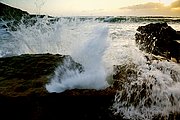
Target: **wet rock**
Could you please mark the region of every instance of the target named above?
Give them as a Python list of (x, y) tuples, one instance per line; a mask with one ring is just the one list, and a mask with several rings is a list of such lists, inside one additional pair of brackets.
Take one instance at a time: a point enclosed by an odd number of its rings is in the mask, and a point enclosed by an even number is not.
[(78, 69), (81, 73), (83, 70), (83, 66), (78, 63), (75, 62), (70, 56), (66, 55), (62, 55), (56, 54), (57, 55), (47, 54), (24, 54), (24, 55), (9, 57), (0, 58), (0, 67), (1, 65), (0, 72), (0, 94), (10, 96), (23, 96), (29, 94), (37, 93), (42, 94), (47, 92), (44, 88), (44, 86), (52, 76), (54, 73), (56, 67), (64, 64), (64, 62), (68, 61), (69, 63), (68, 69)]
[(130, 83), (132, 82), (131, 79), (132, 77), (135, 81), (136, 80), (138, 76), (137, 77), (137, 72), (136, 67), (138, 67), (134, 64), (125, 64), (121, 65), (114, 65), (113, 67), (114, 75), (113, 73), (113, 78), (114, 84), (113, 82), (113, 87), (118, 90), (122, 90), (123, 89), (123, 85), (126, 83)]
[[(115, 97), (115, 101), (113, 105), (115, 106), (113, 109), (117, 116), (122, 116), (127, 115), (125, 110), (136, 108), (140, 111), (143, 110), (141, 107), (143, 108), (151, 109), (153, 105), (155, 107), (159, 105), (158, 100), (156, 100), (156, 96), (157, 98), (159, 94), (157, 94), (157, 97), (153, 92), (153, 90), (159, 87), (160, 89), (161, 85), (156, 84), (157, 79), (154, 75), (147, 77), (142, 77), (144, 73), (143, 72), (140, 67), (132, 62), (130, 62), (126, 64), (116, 65), (113, 66), (114, 71), (113, 78), (114, 82), (113, 83), (113, 88), (117, 90), (116, 96)], [(156, 120), (161, 119), (161, 120), (172, 119), (179, 119), (180, 117), (180, 112), (170, 112), (172, 113), (167, 113), (167, 115), (158, 114), (154, 114), (154, 116), (151, 116), (152, 120)], [(169, 68), (169, 70), (160, 65), (161, 66), (156, 66), (156, 69), (162, 72), (167, 71), (165, 72), (170, 71), (170, 76), (174, 82), (175, 83), (179, 81), (177, 76), (179, 75), (179, 72)], [(153, 62), (157, 62), (161, 59), (153, 56), (152, 57), (151, 59), (149, 56), (146, 56), (147, 60), (146, 65), (145, 65), (147, 68), (153, 64)], [(178, 104), (178, 102), (174, 99), (178, 99), (172, 95), (169, 95), (167, 96), (170, 101), (168, 101), (172, 106)], [(122, 112), (117, 113), (118, 109), (121, 109), (124, 108)], [(149, 72), (151, 69), (151, 67), (149, 67)], [(142, 113), (144, 112), (146, 111), (142, 111)], [(141, 117), (137, 118), (140, 119), (140, 118)]]
[(154, 25), (153, 23), (143, 26), (139, 26), (137, 30), (139, 32), (135, 34), (136, 43), (140, 50), (142, 50), (148, 53), (151, 53), (156, 55), (160, 55), (167, 58), (168, 59), (172, 58), (171, 57), (175, 58), (178, 63), (180, 59), (180, 44), (178, 41), (180, 38), (179, 32), (175, 30), (170, 26), (169, 27), (167, 23), (156, 23)]
[(1, 10), (0, 14), (0, 18), (2, 18), (4, 20), (19, 20), (24, 16), (28, 15), (28, 12), (24, 11), (21, 10), (7, 5), (0, 2), (0, 12)]
[(61, 119), (62, 120), (72, 119), (89, 120), (103, 120), (105, 119), (114, 120), (118, 119), (113, 114), (109, 108), (112, 105), (113, 101), (116, 91), (110, 88), (106, 88), (108, 89), (96, 91), (98, 90), (88, 90), (84, 89), (80, 90), (77, 89), (73, 90), (68, 90), (62, 93), (48, 93), (45, 95), (39, 95), (35, 93), (31, 95), (23, 96), (9, 97), (11, 96), (4, 96), (0, 95), (0, 107), (1, 117), (3, 117), (7, 119), (12, 119), (25, 120), (23, 119), (30, 120), (42, 120), (46, 119), (57, 120)]
[(85, 89), (81, 89), (67, 90), (61, 93), (48, 93), (45, 88), (45, 84), (47, 83), (54, 73), (55, 68), (59, 65), (63, 64), (64, 60), (68, 59), (72, 63), (70, 69), (77, 69), (82, 72), (84, 68), (78, 63), (74, 62), (72, 58), (66, 55), (38, 54), (27, 54), (23, 55), (10, 57), (0, 58), (0, 109), (1, 117), (7, 119), (30, 120), (45, 120), (47, 119), (52, 120), (56, 120), (63, 119), (65, 120), (69, 119), (90, 120), (94, 119), (99, 120), (103, 120), (107, 119), (112, 120), (116, 120), (120, 117), (115, 117), (109, 108), (112, 104), (116, 91), (113, 87), (109, 87), (103, 90)]

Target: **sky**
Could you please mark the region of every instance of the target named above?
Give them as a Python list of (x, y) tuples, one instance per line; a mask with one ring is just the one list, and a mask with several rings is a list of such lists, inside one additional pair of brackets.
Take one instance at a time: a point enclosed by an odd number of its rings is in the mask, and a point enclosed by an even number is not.
[(32, 14), (43, 14), (55, 16), (180, 16), (180, 0), (0, 0), (1, 2), (17, 8), (19, 8)]

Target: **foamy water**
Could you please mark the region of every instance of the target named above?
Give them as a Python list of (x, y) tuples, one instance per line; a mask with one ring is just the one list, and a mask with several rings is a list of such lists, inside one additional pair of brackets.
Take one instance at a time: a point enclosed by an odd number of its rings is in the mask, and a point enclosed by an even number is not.
[[(116, 65), (125, 65), (128, 67), (125, 69), (130, 69), (134, 71), (136, 75), (133, 74), (127, 77), (127, 81), (123, 84), (123, 90), (119, 90), (116, 95), (112, 109), (115, 115), (122, 115), (125, 119), (129, 119), (140, 120), (138, 119), (147, 120), (152, 120), (154, 116), (161, 115), (158, 117), (165, 116), (165, 119), (168, 119), (169, 115), (171, 114), (180, 112), (180, 86), (179, 88), (180, 80), (180, 65), (173, 62), (161, 61), (149, 61), (144, 57), (144, 53), (137, 48), (136, 48), (134, 35), (138, 26), (143, 24), (135, 23), (133, 24), (129, 23), (124, 24), (120, 24), (110, 28), (113, 29), (111, 33), (112, 42), (110, 46), (111, 47), (107, 54), (112, 57), (107, 57), (108, 61), (112, 62)], [(174, 29), (178, 30), (180, 29), (177, 23), (171, 25)], [(147, 55), (150, 56), (152, 55)]]
[(71, 54), (72, 58), (77, 62), (82, 64), (84, 68), (84, 72), (78, 72), (78, 70), (64, 70), (66, 71), (63, 76), (62, 78), (57, 77), (59, 72), (62, 68), (67, 69), (69, 68), (67, 64), (69, 64), (67, 60), (64, 65), (57, 68), (56, 73), (54, 77), (49, 84), (46, 85), (46, 89), (50, 92), (61, 92), (68, 89), (72, 89), (76, 88), (83, 89), (103, 89), (107, 87), (108, 85), (106, 79), (107, 74), (105, 68), (103, 64), (103, 60), (102, 58), (107, 47), (106, 42), (108, 34), (108, 28), (104, 25), (98, 25), (94, 26), (87, 38), (84, 42), (78, 42), (79, 45), (74, 48)]
[[(127, 81), (130, 81), (131, 84), (125, 83), (123, 87), (127, 94), (127, 99), (122, 101), (123, 93), (122, 89), (117, 91), (112, 109), (115, 115), (121, 115), (128, 119), (152, 119), (154, 116), (159, 114), (167, 116), (171, 113), (180, 112), (180, 65), (172, 62), (162, 61), (154, 61), (150, 63), (144, 56), (144, 53), (136, 47), (134, 35), (138, 26), (146, 24), (144, 23), (134, 23), (130, 22), (118, 23), (103, 23), (92, 20), (81, 21), (77, 18), (70, 22), (66, 19), (61, 19), (53, 24), (49, 23), (49, 18), (37, 19), (36, 25), (28, 26), (21, 23), (17, 31), (9, 31), (5, 34), (1, 32), (0, 56), (18, 55), (27, 53), (32, 54), (40, 53), (65, 54), (71, 55), (75, 61), (83, 65), (85, 71), (81, 72), (77, 70), (72, 70), (68, 69), (70, 62), (67, 58), (62, 65), (56, 68), (54, 75), (50, 80), (50, 83), (45, 86), (49, 92), (62, 92), (69, 89), (79, 88), (80, 89), (103, 89), (109, 86), (106, 80), (108, 75), (112, 74), (112, 65), (121, 65), (132, 64), (137, 67), (133, 69), (139, 74), (136, 77), (130, 76)], [(139, 95), (143, 89), (143, 83), (145, 83), (149, 88), (144, 98), (140, 99)], [(134, 91), (137, 94), (134, 99), (138, 99), (140, 100), (136, 105), (128, 103)], [(175, 30), (180, 30), (178, 23), (172, 23), (170, 24)], [(133, 88), (134, 85), (140, 85), (139, 89)], [(147, 100), (152, 100), (147, 107)], [(59, 75), (63, 70), (63, 75)]]

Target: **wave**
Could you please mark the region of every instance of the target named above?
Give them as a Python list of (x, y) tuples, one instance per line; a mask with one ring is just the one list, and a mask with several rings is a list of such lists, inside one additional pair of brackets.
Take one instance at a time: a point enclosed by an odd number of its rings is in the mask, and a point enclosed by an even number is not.
[(171, 17), (155, 16), (148, 16), (144, 17), (130, 16), (109, 16), (105, 17), (100, 17), (95, 19), (105, 22), (112, 23), (117, 23), (132, 22), (137, 23), (146, 22), (150, 22), (148, 23), (153, 22), (167, 22), (174, 23), (178, 23), (180, 22), (180, 18), (178, 17)]
[[(106, 75), (106, 70), (104, 66), (102, 57), (108, 46), (106, 41), (109, 33), (108, 26), (97, 21), (91, 20), (84, 20), (77, 18), (68, 19), (66, 18), (56, 19), (54, 22), (50, 17), (45, 16), (44, 18), (31, 19), (27, 21), (22, 20), (22, 22), (15, 31), (9, 31), (11, 37), (11, 41), (5, 43), (4, 48), (6, 47), (7, 52), (3, 48), (4, 53), (4, 57), (12, 55), (29, 54), (40, 54), (45, 53), (70, 55), (75, 61), (83, 65), (85, 71), (80, 73), (76, 70), (69, 70), (69, 66), (70, 64), (68, 59), (65, 61), (63, 66), (61, 65), (56, 69), (54, 75), (50, 81), (50, 83), (46, 85), (46, 89), (50, 92), (63, 92), (64, 90), (77, 88), (101, 89), (105, 89), (108, 85), (106, 79), (107, 73)], [(62, 77), (59, 77), (63, 70), (65, 70)]]
[[(77, 70), (69, 70), (69, 61), (65, 61), (64, 65), (57, 68), (55, 72), (55, 76), (52, 78), (50, 83), (46, 85), (46, 89), (50, 92), (62, 92), (69, 89), (76, 89), (74, 88), (83, 89), (97, 89), (97, 90), (106, 88), (108, 85), (106, 79), (107, 75), (106, 70), (103, 64), (103, 59), (102, 59), (104, 52), (107, 48), (106, 42), (108, 34), (108, 30), (107, 27), (97, 25), (92, 31), (88, 40), (83, 42), (80, 46), (82, 47), (76, 46), (75, 48), (71, 55), (77, 62), (82, 64), (84, 68), (84, 72), (80, 72)], [(62, 70), (64, 70), (63, 74), (62, 76)]]
[[(137, 27), (143, 24), (140, 19), (144, 19), (156, 21), (154, 17), (145, 17), (141, 18), (133, 17), (106, 17), (81, 19), (77, 18), (59, 18), (55, 20), (46, 16), (42, 18), (37, 18), (29, 23), (22, 20), (15, 31), (8, 29), (6, 32), (8, 33), (7, 37), (3, 32), (2, 34), (6, 36), (1, 36), (0, 53), (2, 57), (13, 55), (46, 53), (71, 55), (74, 60), (82, 65), (84, 70), (79, 72), (78, 69), (69, 69), (70, 63), (69, 59), (65, 60), (63, 65), (58, 66), (49, 82), (45, 87), (50, 92), (62, 92), (69, 89), (103, 89), (109, 86), (107, 79), (110, 73), (112, 75), (112, 65), (129, 66), (125, 70), (121, 68), (124, 72), (128, 72), (128, 69), (135, 71), (136, 75), (132, 74), (132, 76), (127, 76), (126, 81), (123, 86), (123, 91), (118, 89), (112, 108), (114, 114), (124, 116), (125, 119), (150, 119), (158, 114), (162, 114), (168, 116), (170, 113), (179, 112), (180, 95), (179, 91), (180, 75), (180, 68), (178, 64), (172, 62), (162, 61), (154, 61), (150, 63), (146, 58), (143, 53), (136, 48), (134, 37)], [(145, 98), (140, 98), (139, 94), (144, 88), (144, 82), (147, 84), (148, 90)], [(132, 99), (136, 98), (136, 105), (130, 103), (131, 97), (135, 94), (137, 95)], [(179, 20), (179, 18), (158, 18), (163, 20), (170, 19), (170, 21)], [(126, 94), (126, 99), (121, 100), (124, 96), (124, 91)], [(121, 22), (121, 24), (111, 24), (111, 22), (118, 23), (116, 22)], [(151, 102), (146, 106), (147, 100), (151, 100)], [(179, 28), (178, 22), (175, 26)], [(136, 89), (138, 85), (140, 89)]]

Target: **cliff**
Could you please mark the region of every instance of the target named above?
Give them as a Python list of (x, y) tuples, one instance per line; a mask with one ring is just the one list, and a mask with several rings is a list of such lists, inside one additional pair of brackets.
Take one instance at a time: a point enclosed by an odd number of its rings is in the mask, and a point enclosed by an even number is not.
[(0, 9), (1, 13), (0, 11), (0, 17), (4, 20), (20, 20), (22, 17), (23, 16), (29, 15), (29, 13), (25, 11), (23, 11), (19, 9), (6, 5), (2, 3), (0, 3)]

